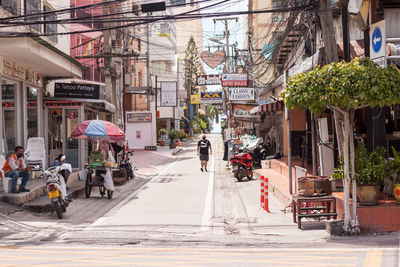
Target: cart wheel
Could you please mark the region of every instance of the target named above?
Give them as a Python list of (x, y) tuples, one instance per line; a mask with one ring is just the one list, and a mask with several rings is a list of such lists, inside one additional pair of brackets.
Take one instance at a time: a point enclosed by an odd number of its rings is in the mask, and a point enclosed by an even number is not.
[(105, 187), (103, 186), (99, 186), (100, 195), (103, 197), (105, 194)]
[(89, 198), (91, 194), (92, 185), (91, 187), (92, 180), (92, 176), (90, 172), (89, 173), (85, 183), (85, 192), (86, 198)]
[(112, 199), (113, 193), (113, 191), (111, 190), (107, 190), (107, 193), (108, 199)]

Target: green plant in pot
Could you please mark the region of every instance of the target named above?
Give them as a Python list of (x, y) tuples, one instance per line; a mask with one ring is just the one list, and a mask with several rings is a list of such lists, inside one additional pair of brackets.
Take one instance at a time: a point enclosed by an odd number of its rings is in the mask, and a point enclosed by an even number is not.
[(166, 137), (167, 133), (166, 129), (162, 128), (160, 128), (159, 131), (159, 135), (161, 139), (160, 140), (160, 146), (165, 146), (166, 144)]
[(389, 161), (388, 164), (389, 174), (394, 184), (393, 185), (393, 194), (397, 202), (400, 203), (400, 153), (393, 148), (395, 147), (392, 147), (392, 151), (394, 156), (393, 160)]
[(384, 179), (389, 176), (388, 167), (388, 163), (386, 159), (386, 149), (382, 147), (377, 147), (373, 152), (368, 152), (364, 144), (359, 144), (355, 152), (355, 180), (358, 184), (357, 189), (357, 196), (359, 199), (361, 205), (371, 205), (378, 204), (378, 198), (380, 186), (382, 184), (384, 184)]
[(176, 148), (176, 139), (179, 138), (179, 131), (175, 130), (171, 130), (168, 135), (169, 139), (171, 140), (169, 148), (170, 147), (171, 149)]
[(343, 186), (344, 170), (343, 159), (344, 158), (340, 157), (338, 159), (338, 164), (337, 168), (335, 168), (333, 173), (332, 173), (330, 177), (330, 181), (332, 181), (332, 187), (334, 191), (338, 191), (339, 188), (341, 188), (340, 192), (341, 191), (342, 191)]

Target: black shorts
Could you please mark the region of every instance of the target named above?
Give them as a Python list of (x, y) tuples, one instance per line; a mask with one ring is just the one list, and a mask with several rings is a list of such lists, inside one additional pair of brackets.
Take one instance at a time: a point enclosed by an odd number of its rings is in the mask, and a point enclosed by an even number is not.
[(200, 154), (200, 160), (203, 161), (208, 161), (209, 159), (209, 155)]

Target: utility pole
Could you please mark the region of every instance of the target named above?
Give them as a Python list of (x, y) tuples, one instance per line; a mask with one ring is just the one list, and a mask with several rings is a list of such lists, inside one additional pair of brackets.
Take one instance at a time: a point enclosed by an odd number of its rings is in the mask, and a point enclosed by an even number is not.
[[(110, 34), (110, 30), (105, 30), (104, 32), (103, 30), (104, 42), (104, 66), (105, 86), (106, 94), (105, 94), (107, 102), (112, 102), (112, 91), (111, 70), (111, 59), (110, 55), (111, 55)], [(108, 10), (108, 6), (105, 4), (103, 6), (103, 12), (104, 16), (109, 14)], [(110, 23), (106, 22), (105, 22), (103, 26), (105, 28), (109, 28)], [(107, 0), (103, 0), (103, 4), (109, 2)]]
[(235, 20), (236, 22), (238, 21), (238, 17), (235, 17), (231, 18), (225, 18), (215, 19), (213, 20), (215, 24), (217, 21), (221, 21), (224, 24), (225, 28), (226, 47), (226, 51), (227, 55), (226, 54), (227, 60), (227, 72), (230, 73), (231, 71), (230, 57), (229, 42), (230, 33), (228, 28), (228, 24), (230, 20)]
[(146, 30), (147, 48), (146, 69), (147, 67), (147, 85), (148, 89), (147, 94), (147, 110), (150, 111), (151, 109), (150, 93), (151, 91), (151, 83), (150, 64), (150, 27), (149, 23), (147, 23)]

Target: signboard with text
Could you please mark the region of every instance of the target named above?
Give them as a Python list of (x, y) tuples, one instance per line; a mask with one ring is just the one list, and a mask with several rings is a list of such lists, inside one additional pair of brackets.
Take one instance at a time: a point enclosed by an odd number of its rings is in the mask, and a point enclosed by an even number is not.
[(259, 118), (259, 115), (255, 114), (251, 114), (250, 111), (255, 107), (254, 105), (250, 105), (234, 104), (233, 107), (233, 114), (234, 118), (241, 119), (255, 119)]
[(150, 112), (127, 112), (126, 115), (126, 120), (128, 123), (143, 122), (151, 122), (152, 120), (152, 113)]
[(232, 101), (249, 101), (254, 100), (254, 88), (229, 88), (229, 100)]
[(196, 104), (200, 104), (201, 102), (201, 95), (199, 94), (192, 94), (190, 97), (190, 104), (194, 105)]
[(233, 86), (242, 87), (247, 87), (248, 85), (248, 79), (247, 74), (239, 74), (235, 73), (237, 74), (222, 74), (221, 77), (221, 85), (225, 87)]
[(70, 98), (91, 99), (99, 99), (100, 97), (100, 85), (94, 84), (87, 84), (65, 83), (55, 83), (54, 92), (54, 97), (65, 98)]
[(161, 107), (176, 107), (177, 105), (177, 82), (161, 82)]
[(221, 83), (221, 76), (219, 75), (199, 75), (201, 76), (197, 76), (197, 85), (220, 85)]
[(219, 92), (201, 92), (201, 103), (208, 104), (218, 104), (222, 103), (222, 93), (221, 91)]

